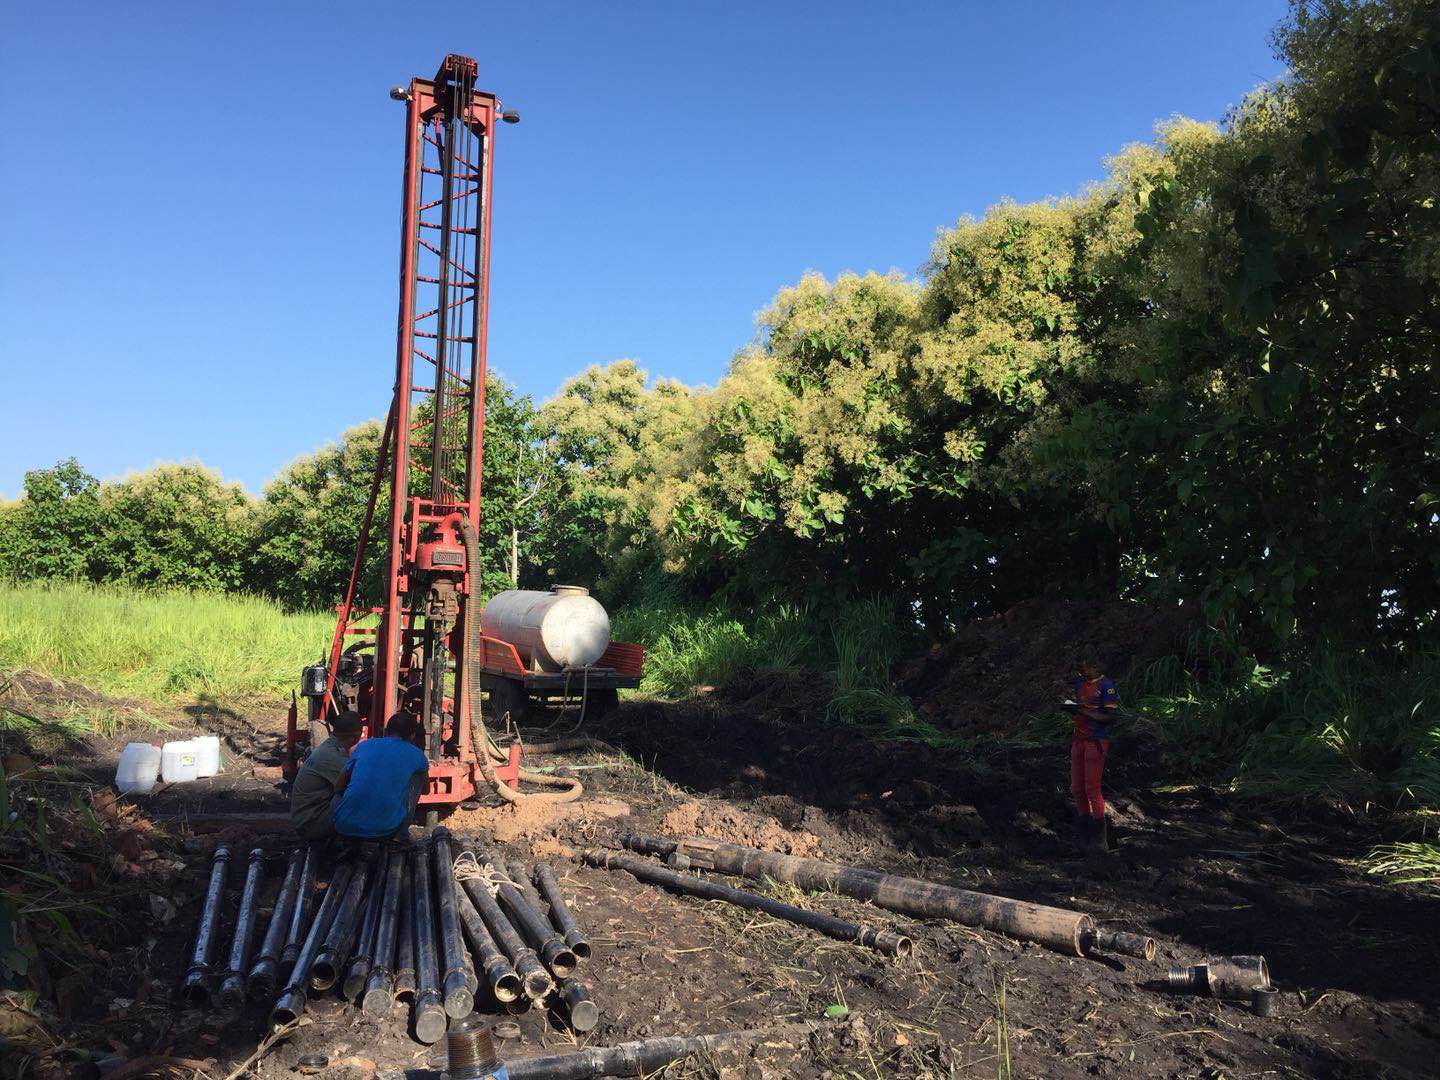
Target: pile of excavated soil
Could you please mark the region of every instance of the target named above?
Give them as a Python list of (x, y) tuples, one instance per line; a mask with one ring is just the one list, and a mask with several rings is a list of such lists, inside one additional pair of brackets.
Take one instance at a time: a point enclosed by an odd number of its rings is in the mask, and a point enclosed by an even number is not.
[(685, 836), (699, 835), (769, 851), (816, 858), (822, 853), (818, 838), (808, 832), (791, 830), (784, 827), (773, 817), (748, 813), (733, 806), (719, 803), (692, 802), (684, 803), (667, 813), (662, 820), (663, 830), (670, 835)]
[(517, 803), (455, 811), (443, 822), (453, 831), (462, 833), (477, 832), (490, 835), (496, 843), (504, 845), (527, 841), (535, 857), (568, 857), (573, 851), (561, 838), (562, 833), (592, 838), (596, 828), (613, 819), (628, 816), (632, 810), (628, 804), (618, 799), (587, 798), (571, 803), (560, 803), (540, 798)]
[(1121, 683), (1122, 707), (1124, 702), (1124, 677), (1167, 655), (1184, 654), (1197, 623), (1191, 610), (1118, 600), (1060, 600), (1044, 597), (1024, 602), (999, 615), (968, 623), (950, 641), (936, 645), (901, 669), (897, 688), (912, 699), (920, 715), (938, 726), (966, 734), (1013, 731), (1029, 717), (1054, 710), (1069, 694), (1069, 683), (1082, 656), (1098, 661), (1108, 675)]

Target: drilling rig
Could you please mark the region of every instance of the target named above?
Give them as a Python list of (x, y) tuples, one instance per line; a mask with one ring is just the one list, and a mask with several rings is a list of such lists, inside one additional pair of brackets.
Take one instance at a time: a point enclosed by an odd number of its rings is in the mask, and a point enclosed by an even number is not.
[[(485, 637), (480, 628), (478, 527), (480, 522), (493, 153), (497, 124), (518, 122), (518, 113), (503, 110), (495, 95), (476, 89), (476, 61), (452, 53), (431, 79), (415, 78), (390, 94), (405, 105), (401, 264), (394, 390), (349, 579), (326, 661), (304, 669), (300, 685), (309, 723), (302, 728), (292, 703), (285, 767), (291, 773), (312, 732), (342, 709), (360, 713), (364, 738), (380, 734), (388, 717), (402, 708), (419, 716), (430, 766), (428, 787), (419, 798), (427, 811), (473, 798), (483, 778), (509, 801), (519, 801), (521, 779), (563, 790), (556, 798), (574, 798), (580, 785), (520, 769), (518, 738), (503, 749), (484, 727), (481, 695), (508, 705), (505, 716), (517, 718), (529, 693), (554, 692), (557, 678), (613, 694), (616, 687), (637, 685), (643, 658), (638, 646), (614, 643), (585, 671), (547, 671), (523, 658), (513, 642)], [(379, 607), (359, 606), (367, 543), (377, 508), (388, 505), (388, 539)]]

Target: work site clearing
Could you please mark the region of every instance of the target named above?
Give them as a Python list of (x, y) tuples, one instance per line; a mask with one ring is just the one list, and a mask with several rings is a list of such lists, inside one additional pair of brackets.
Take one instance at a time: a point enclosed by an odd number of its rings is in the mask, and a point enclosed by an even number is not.
[[(1144, 744), (1122, 740), (1113, 759), (1113, 852), (1080, 857), (1069, 850), (1069, 812), (1055, 749), (1015, 750), (984, 761), (799, 719), (793, 710), (712, 695), (680, 703), (637, 699), (579, 732), (600, 741), (587, 751), (530, 759), (584, 780), (586, 797), (569, 806), (457, 810), (441, 823), (526, 864), (547, 860), (595, 952), (577, 971), (600, 1013), (595, 1029), (577, 1036), (542, 1012), (492, 1016), (504, 1061), (664, 1037), (754, 1031), (758, 1036), (686, 1057), (652, 1075), (672, 1077), (913, 1076), (1419, 1077), (1431, 1075), (1438, 1050), (1434, 931), (1440, 908), (1432, 892), (1368, 883), (1349, 860), (1368, 824), (1319, 810), (1273, 815), (1207, 790), (1154, 790)], [(301, 1024), (272, 1039), (268, 1002), (237, 1015), (184, 1007), (179, 992), (190, 959), (213, 851), (224, 844), (234, 859), (220, 924), (222, 969), (247, 854), (255, 845), (279, 853), (259, 898), (262, 933), (292, 839), (279, 770), (285, 719), (273, 706), (195, 707), (164, 719), (221, 736), (226, 764), (220, 776), (130, 800), (107, 791), (121, 745), (153, 734), (134, 725), (109, 737), (30, 747), (33, 767), (7, 757), (11, 802), (48, 780), (52, 760), (80, 766), (92, 781), (75, 813), (48, 825), (57, 871), (110, 911), (109, 932), (85, 942), (83, 976), (31, 972), (38, 1003), (26, 1010), (10, 994), (5, 1031), (12, 1062), (30, 1076), (101, 1075), (117, 1080), (141, 1076), (290, 1076), (320, 1054), (330, 1075), (435, 1076), (447, 1067), (446, 1042), (414, 1042), (406, 1007), (371, 1017), (334, 994), (312, 994)], [(1154, 936), (1155, 961), (1104, 953), (1081, 958), (946, 920), (914, 920), (844, 897), (773, 885), (778, 899), (912, 938), (913, 954), (895, 958), (729, 904), (681, 896), (578, 860), (585, 849), (613, 847), (618, 835), (705, 836), (1089, 913), (1100, 927)], [(1246, 1004), (1168, 988), (1168, 968), (1237, 953), (1265, 955), (1279, 996), (1278, 1016), (1262, 1019)], [(63, 715), (70, 700), (104, 701), (81, 688), (26, 675), (10, 680), (3, 704), (41, 719)], [(722, 884), (759, 889), (746, 879), (706, 874)]]

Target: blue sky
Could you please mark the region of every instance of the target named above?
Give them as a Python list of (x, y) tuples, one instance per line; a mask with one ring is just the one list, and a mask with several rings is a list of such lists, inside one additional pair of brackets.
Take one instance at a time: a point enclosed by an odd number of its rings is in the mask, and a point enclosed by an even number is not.
[(1268, 35), (1285, 10), (1281, 0), (1061, 3), (691, 3), (457, 4), (443, 21), (408, 3), (48, 3), (6, 4), (0, 18), (0, 314), (0, 494), (18, 495), (24, 471), (73, 455), (102, 478), (167, 460), (200, 460), (255, 492), (282, 464), (386, 409), (392, 377), (403, 110), (386, 92), (455, 50), (478, 58), (482, 83), (524, 118), (497, 133), (492, 268), (491, 367), (540, 400), (586, 364), (632, 356), (653, 374), (712, 384), (752, 333), (755, 313), (805, 270), (917, 270), (937, 229), (1008, 196), (1022, 201), (1071, 192), (1103, 174), (1103, 158), (1173, 114), (1217, 119), (1251, 87), (1282, 74)]

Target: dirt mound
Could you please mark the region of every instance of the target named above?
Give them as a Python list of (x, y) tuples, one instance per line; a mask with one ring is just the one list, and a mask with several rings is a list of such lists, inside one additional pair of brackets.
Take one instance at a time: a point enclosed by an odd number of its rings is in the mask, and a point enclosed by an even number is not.
[(530, 841), (531, 853), (537, 857), (568, 856), (572, 849), (561, 840), (562, 835), (591, 837), (597, 827), (612, 819), (630, 815), (630, 805), (617, 799), (590, 798), (571, 803), (557, 803), (543, 799), (453, 812), (444, 822), (453, 831), (462, 833), (477, 832), (487, 835), (497, 843), (506, 845), (521, 841)]
[(671, 835), (700, 835), (765, 850), (810, 857), (818, 856), (822, 853), (818, 839), (807, 832), (787, 830), (774, 817), (754, 815), (725, 804), (687, 802), (666, 814), (662, 822), (664, 830)]
[(1019, 604), (1002, 614), (968, 623), (951, 641), (934, 646), (902, 668), (897, 688), (912, 699), (921, 715), (936, 725), (967, 734), (1014, 731), (1030, 716), (1052, 711), (1068, 694), (1068, 681), (1081, 654), (1096, 659), (1110, 676), (1119, 680), (1161, 657), (1184, 652), (1196, 626), (1193, 614), (1186, 609), (1115, 600), (1060, 600), (1042, 597)]

